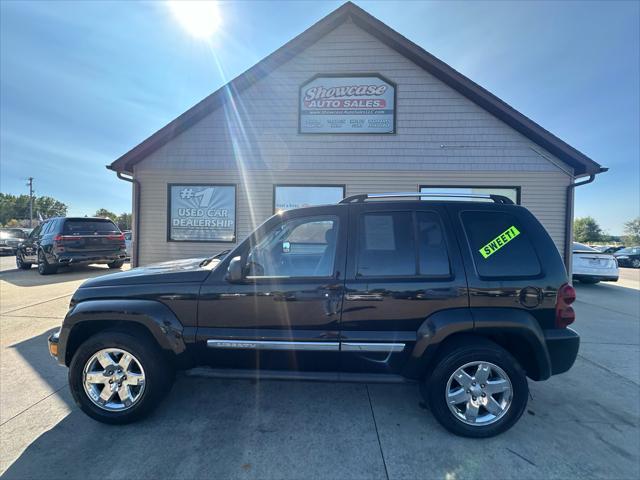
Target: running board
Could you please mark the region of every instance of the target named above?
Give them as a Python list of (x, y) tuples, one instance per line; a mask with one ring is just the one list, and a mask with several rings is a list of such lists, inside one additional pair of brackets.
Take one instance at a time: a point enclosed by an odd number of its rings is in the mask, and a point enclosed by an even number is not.
[(232, 369), (223, 369), (204, 367), (198, 367), (185, 371), (185, 375), (191, 377), (204, 377), (220, 379), (276, 380), (299, 381), (334, 382), (349, 383), (390, 383), (394, 384), (415, 383), (415, 381), (396, 374), (388, 374), (337, 372), (308, 372), (280, 370), (254, 370)]

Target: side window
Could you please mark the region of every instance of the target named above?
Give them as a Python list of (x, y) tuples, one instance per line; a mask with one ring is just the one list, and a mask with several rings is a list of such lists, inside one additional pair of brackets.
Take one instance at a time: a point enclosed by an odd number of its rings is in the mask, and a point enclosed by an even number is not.
[(29, 236), (29, 238), (33, 239), (38, 238), (38, 237), (40, 234), (42, 229), (42, 225), (38, 225), (38, 226), (34, 228)]
[(481, 277), (519, 277), (536, 276), (541, 273), (541, 266), (526, 229), (514, 216), (504, 212), (468, 211), (462, 213), (461, 217), (476, 268)]
[(45, 235), (51, 233), (53, 230), (53, 225), (55, 225), (56, 221), (54, 220), (50, 220), (45, 223), (43, 227), (42, 234)]
[(449, 276), (451, 272), (446, 242), (441, 222), (437, 214), (432, 212), (417, 212), (416, 215), (418, 242), (419, 275)]
[(359, 246), (357, 264), (357, 276), (363, 277), (378, 276), (404, 276), (416, 274), (416, 257), (412, 212), (378, 212), (365, 214), (360, 217), (359, 234)]
[(247, 258), (246, 273), (248, 278), (275, 277), (287, 278), (302, 277), (330, 277), (333, 273), (337, 245), (339, 221), (336, 216), (320, 216), (287, 220), (269, 232), (252, 247)]

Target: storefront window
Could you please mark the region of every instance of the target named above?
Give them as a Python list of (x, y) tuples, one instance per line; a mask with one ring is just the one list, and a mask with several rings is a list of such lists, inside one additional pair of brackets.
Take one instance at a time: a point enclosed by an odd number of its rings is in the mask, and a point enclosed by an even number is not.
[[(520, 204), (519, 187), (496, 187), (474, 186), (440, 186), (436, 187), (426, 186), (420, 186), (420, 193), (441, 194), (492, 194), (505, 196), (511, 200), (516, 204)], [(443, 199), (452, 200), (456, 199), (443, 197)], [(465, 200), (464, 198), (459, 200)]]
[(318, 205), (335, 204), (344, 198), (344, 186), (328, 185), (276, 185), (274, 192), (274, 211), (277, 212), (291, 209)]
[(167, 241), (204, 242), (235, 242), (236, 233), (236, 185), (187, 184), (169, 184), (168, 189), (168, 214)]

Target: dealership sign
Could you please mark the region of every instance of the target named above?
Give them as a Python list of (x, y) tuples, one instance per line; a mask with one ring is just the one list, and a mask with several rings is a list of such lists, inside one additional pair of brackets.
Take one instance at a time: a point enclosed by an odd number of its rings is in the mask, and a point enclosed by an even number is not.
[(395, 85), (378, 76), (371, 76), (319, 76), (312, 79), (300, 88), (299, 109), (300, 133), (395, 133)]
[(236, 206), (236, 197), (235, 186), (230, 185), (186, 184), (170, 184), (169, 188), (168, 223), (168, 241), (214, 242), (235, 242)]

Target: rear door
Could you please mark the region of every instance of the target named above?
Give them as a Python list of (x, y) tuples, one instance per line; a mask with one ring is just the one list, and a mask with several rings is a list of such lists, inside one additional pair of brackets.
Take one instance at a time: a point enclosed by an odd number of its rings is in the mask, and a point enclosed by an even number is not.
[(97, 253), (110, 253), (121, 250), (124, 245), (124, 237), (117, 226), (110, 220), (107, 219), (81, 218), (75, 219), (66, 219), (62, 228), (61, 234), (65, 252), (70, 253), (94, 254)]
[(415, 343), (418, 329), (429, 315), (441, 309), (463, 307), (468, 305), (465, 276), (449, 221), (444, 208), (427, 202), (400, 204), (379, 203), (351, 205), (348, 265), (341, 325), (341, 369), (346, 372), (401, 373)]

